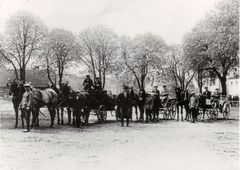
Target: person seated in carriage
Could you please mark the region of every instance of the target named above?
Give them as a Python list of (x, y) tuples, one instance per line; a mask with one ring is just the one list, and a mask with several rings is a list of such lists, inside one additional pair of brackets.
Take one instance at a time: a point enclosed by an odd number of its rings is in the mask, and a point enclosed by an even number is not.
[(213, 102), (214, 102), (218, 103), (220, 98), (220, 95), (219, 88), (216, 88), (212, 96), (213, 100)]
[(166, 106), (169, 93), (168, 92), (166, 85), (163, 85), (163, 90), (160, 95), (161, 103), (163, 106)]
[(98, 91), (101, 90), (102, 86), (101, 80), (100, 77), (96, 77), (96, 79), (94, 83), (94, 89)]
[(93, 85), (93, 81), (90, 76), (91, 75), (86, 75), (86, 77), (83, 83), (84, 89), (86, 91), (90, 91), (92, 89)]

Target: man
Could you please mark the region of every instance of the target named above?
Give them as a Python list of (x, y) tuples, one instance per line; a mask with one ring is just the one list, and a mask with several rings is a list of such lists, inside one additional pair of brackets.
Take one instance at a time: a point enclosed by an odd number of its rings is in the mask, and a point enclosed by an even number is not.
[(195, 91), (193, 91), (190, 96), (189, 103), (189, 107), (191, 112), (192, 118), (192, 123), (196, 123), (195, 122), (197, 119), (198, 111), (199, 99), (197, 95), (196, 96)]
[(214, 101), (219, 101), (220, 97), (220, 95), (219, 88), (216, 88), (213, 94), (213, 96), (212, 96)]
[(92, 79), (91, 79), (90, 75), (86, 75), (86, 77), (83, 83), (84, 89), (86, 91), (90, 91), (92, 89), (93, 83)]
[(146, 99), (145, 105), (145, 109), (146, 121), (144, 122), (149, 123), (147, 122), (151, 121), (152, 117), (151, 117), (153, 106), (153, 99), (151, 95), (152, 94), (147, 94)]
[(153, 106), (152, 111), (153, 117), (153, 121), (158, 121), (159, 112), (160, 100), (160, 93), (158, 89), (157, 90), (158, 86), (156, 85), (154, 85), (154, 87), (152, 91), (153, 95)]
[(32, 93), (30, 84), (26, 83), (27, 84), (24, 84), (25, 91), (23, 95), (22, 100), (20, 104), (21, 114), (22, 119), (25, 118), (26, 118), (27, 128), (27, 132), (31, 131), (30, 130), (30, 117), (33, 107), (33, 91)]
[(205, 118), (204, 119), (205, 115), (205, 114), (207, 107), (211, 105), (212, 104), (210, 104), (206, 102), (211, 100), (211, 93), (212, 92), (208, 91), (208, 87), (203, 88), (206, 90), (202, 93), (203, 99), (204, 104), (203, 102), (204, 106), (203, 107), (203, 120), (202, 118), (203, 122)]
[(120, 112), (121, 120), (121, 126), (124, 126), (124, 120), (126, 117), (127, 125), (128, 126), (129, 126), (129, 122), (131, 111), (130, 113), (131, 102), (130, 104), (131, 100), (131, 99), (128, 93), (128, 88), (126, 85), (123, 89), (123, 92), (118, 95), (117, 100), (117, 105)]
[(94, 83), (94, 89), (97, 90), (101, 90), (102, 86), (102, 84), (100, 78), (101, 77), (96, 77), (96, 81)]
[(160, 96), (162, 105), (165, 106), (166, 106), (167, 101), (168, 97), (168, 91), (166, 85), (163, 85), (163, 91), (162, 91)]

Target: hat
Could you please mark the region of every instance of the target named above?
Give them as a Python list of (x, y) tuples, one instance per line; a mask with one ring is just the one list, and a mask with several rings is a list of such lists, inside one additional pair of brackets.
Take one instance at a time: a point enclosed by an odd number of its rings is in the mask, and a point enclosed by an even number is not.
[(90, 77), (90, 75), (86, 75), (86, 77)]
[(77, 93), (81, 93), (81, 91), (79, 90), (74, 91)]
[(32, 86), (28, 83), (26, 83), (25, 82), (24, 87), (30, 87)]
[(163, 85), (163, 87), (166, 87), (166, 85)]
[(128, 87), (126, 86), (123, 87), (124, 90), (128, 90)]
[(204, 89), (208, 89), (208, 87), (204, 87)]

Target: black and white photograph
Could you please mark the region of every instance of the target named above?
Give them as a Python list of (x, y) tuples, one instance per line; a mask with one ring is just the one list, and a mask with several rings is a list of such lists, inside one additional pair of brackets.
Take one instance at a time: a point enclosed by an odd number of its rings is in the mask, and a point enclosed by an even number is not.
[(240, 170), (240, 160), (239, 97), (240, 93), (239, 62), (239, 0), (0, 0), (0, 170), (7, 170)]

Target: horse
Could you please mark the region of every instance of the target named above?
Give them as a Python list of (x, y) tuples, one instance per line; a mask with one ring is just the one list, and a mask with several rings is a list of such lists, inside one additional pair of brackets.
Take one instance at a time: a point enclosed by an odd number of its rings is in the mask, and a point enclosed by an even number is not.
[[(7, 87), (9, 87), (9, 95), (12, 96), (12, 101), (15, 113), (15, 128), (17, 128), (18, 124), (18, 111), (19, 105), (21, 102), (22, 97), (24, 92), (25, 92), (25, 90), (23, 86), (23, 83), (22, 82), (18, 82), (15, 80), (11, 81), (10, 80), (7, 84)], [(23, 122), (23, 117), (22, 120)]]
[[(68, 109), (67, 110), (68, 116), (68, 125), (72, 124), (71, 123), (71, 114), (72, 110), (71, 112), (72, 103), (71, 99), (74, 94), (72, 93), (74, 93), (71, 89), (71, 87), (67, 84), (61, 84), (60, 86), (60, 90), (58, 90), (59, 92), (59, 99), (57, 115), (58, 120), (58, 124), (60, 124), (60, 120), (62, 125), (64, 124), (63, 116), (64, 108)], [(61, 112), (61, 117), (60, 119), (59, 112), (59, 108)], [(75, 124), (74, 120), (73, 123), (74, 124)], [(60, 106), (61, 104), (61, 108)]]
[(144, 117), (143, 119), (144, 111), (144, 107), (146, 100), (146, 93), (144, 89), (140, 89), (139, 93), (137, 95), (137, 102), (136, 102), (140, 112), (140, 120), (143, 121)]
[(131, 102), (131, 119), (132, 117), (133, 108), (134, 108), (136, 116), (136, 120), (138, 121), (139, 120), (138, 117), (138, 110), (137, 106), (138, 108), (137, 102), (138, 98), (137, 100), (137, 94), (134, 92), (133, 87), (130, 87), (128, 91), (129, 96), (130, 94)]
[[(58, 103), (58, 96), (56, 92), (53, 89), (49, 88), (48, 88), (44, 90), (40, 90), (33, 88), (32, 87), (33, 96), (32, 100), (33, 98), (32, 104), (33, 102), (32, 116), (33, 114), (32, 122), (32, 126), (36, 125), (36, 120), (37, 120), (40, 108), (44, 106), (47, 106), (51, 119), (50, 121), (51, 121), (50, 127), (53, 127), (54, 123), (55, 116), (56, 112), (56, 108)], [(30, 123), (30, 115), (28, 114), (23, 114), (28, 116), (26, 118), (27, 121), (27, 125), (28, 127)], [(24, 126), (24, 121), (23, 123), (23, 128)], [(27, 129), (29, 129), (31, 128), (27, 127)], [(22, 110), (23, 112), (26, 110)]]
[(183, 106), (185, 109), (186, 113), (185, 120), (190, 120), (190, 110), (188, 105), (189, 103), (189, 94), (187, 90), (183, 90), (183, 89), (179, 87), (175, 87), (176, 99), (176, 107), (177, 117), (177, 121), (179, 121), (179, 106), (181, 110), (181, 119), (183, 122)]

